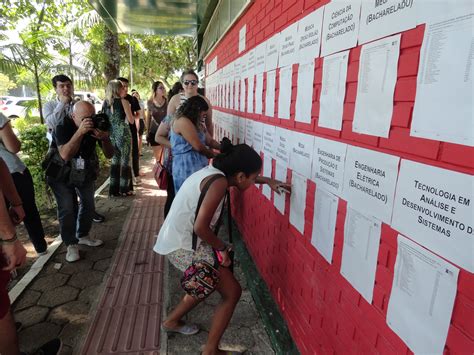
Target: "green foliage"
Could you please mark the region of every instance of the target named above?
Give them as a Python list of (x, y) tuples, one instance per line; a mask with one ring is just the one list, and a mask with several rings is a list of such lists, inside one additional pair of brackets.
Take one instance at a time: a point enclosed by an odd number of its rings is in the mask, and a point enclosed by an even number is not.
[(1, 73), (0, 74), (0, 95), (7, 95), (9, 90), (15, 88), (16, 86), (16, 84), (15, 83), (11, 81), (9, 77)]
[(41, 164), (48, 150), (48, 141), (46, 138), (46, 126), (38, 124), (32, 125), (28, 124), (25, 119), (19, 119), (14, 122), (16, 127), (19, 131), (19, 138), (22, 143), (22, 152), (21, 157), (23, 161), (29, 169), (33, 178), (35, 189), (35, 196), (38, 207), (45, 206), (50, 207), (51, 201), (51, 194), (45, 180), (45, 176)]

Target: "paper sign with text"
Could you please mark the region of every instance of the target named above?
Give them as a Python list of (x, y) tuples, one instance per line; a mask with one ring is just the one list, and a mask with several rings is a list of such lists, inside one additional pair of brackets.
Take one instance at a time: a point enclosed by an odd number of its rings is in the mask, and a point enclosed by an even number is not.
[(474, 200), (473, 196), (474, 186), (474, 176), (439, 168), (407, 160), (402, 160), (395, 199), (392, 223), (392, 227), (425, 247), (468, 270), (474, 273)]
[(344, 187), (343, 194), (345, 199), (356, 209), (369, 215), (376, 217), (386, 223), (390, 224), (392, 213), (394, 196), (398, 171), (399, 157), (353, 146), (349, 145), (346, 154), (346, 161), (344, 175)]
[(313, 158), (312, 167), (312, 179), (317, 185), (342, 198), (345, 160), (347, 147), (347, 144), (331, 140), (315, 137)]

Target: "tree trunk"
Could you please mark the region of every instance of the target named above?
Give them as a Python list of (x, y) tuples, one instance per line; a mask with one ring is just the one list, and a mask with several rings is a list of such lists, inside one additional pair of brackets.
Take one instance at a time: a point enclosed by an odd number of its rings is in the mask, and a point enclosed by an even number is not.
[(104, 52), (107, 58), (104, 69), (104, 72), (106, 83), (118, 77), (120, 68), (120, 57), (119, 48), (118, 35), (110, 31), (108, 27), (105, 27), (104, 43)]
[(74, 82), (73, 65), (73, 61), (72, 42), (72, 33), (71, 35), (68, 42), (69, 60), (69, 74), (72, 81), (73, 84)]
[(34, 73), (36, 88), (38, 100), (38, 107), (40, 116), (40, 120), (41, 124), (44, 124), (44, 121), (42, 107), (42, 102), (40, 88), (40, 81), (39, 77), (37, 64), (35, 62), (33, 63), (34, 67)]

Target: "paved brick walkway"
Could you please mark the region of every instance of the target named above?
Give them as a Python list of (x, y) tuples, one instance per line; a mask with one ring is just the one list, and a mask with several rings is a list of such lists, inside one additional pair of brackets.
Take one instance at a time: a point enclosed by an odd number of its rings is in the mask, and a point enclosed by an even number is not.
[(132, 206), (128, 217), (122, 229), (122, 234), (106, 284), (105, 289), (97, 306), (92, 323), (81, 352), (83, 354), (124, 354), (131, 353), (150, 354), (157, 353), (160, 345), (160, 325), (162, 306), (163, 257), (153, 252), (152, 248), (156, 239), (155, 236), (163, 220), (162, 212), (165, 198), (156, 187), (150, 176), (142, 179), (141, 189)]

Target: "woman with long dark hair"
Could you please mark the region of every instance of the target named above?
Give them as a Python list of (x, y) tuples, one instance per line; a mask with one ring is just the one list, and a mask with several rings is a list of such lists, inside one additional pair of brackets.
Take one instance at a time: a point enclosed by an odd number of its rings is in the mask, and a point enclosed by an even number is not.
[[(234, 187), (242, 191), (247, 189), (255, 183), (268, 183), (273, 190), (278, 192), (280, 188), (290, 189), (288, 185), (272, 179), (258, 176), (261, 169), (262, 163), (259, 154), (246, 144), (234, 146), (227, 140), (222, 142), (222, 153), (216, 156), (211, 165), (204, 168), (193, 174), (186, 180), (177, 194), (169, 212), (160, 230), (154, 251), (162, 255), (167, 255), (170, 263), (183, 272), (190, 266), (191, 260), (203, 260), (214, 266), (218, 274), (216, 289), (221, 294), (221, 300), (215, 309), (208, 337), (202, 353), (206, 355), (223, 354), (222, 350), (218, 349), (219, 342), (231, 318), (241, 294), (241, 287), (229, 268), (231, 264), (231, 259), (229, 255), (230, 247), (220, 240), (214, 232), (214, 227), (218, 222), (228, 187)], [(196, 324), (187, 324), (181, 319), (203, 300), (186, 293), (182, 300), (169, 314), (162, 324), (162, 328), (166, 331), (190, 335), (196, 334), (200, 330)], [(196, 217), (196, 210), (201, 193), (205, 185), (207, 189)], [(193, 232), (197, 235), (197, 242), (194, 249), (192, 241)]]
[(161, 81), (155, 81), (152, 85), (152, 93), (150, 98), (147, 102), (147, 112), (145, 125), (147, 130), (147, 141), (152, 147), (152, 148), (156, 162), (159, 160), (162, 153), (162, 148), (159, 144), (155, 139), (155, 135), (157, 131), (160, 124), (165, 117), (167, 112), (168, 101), (166, 95), (166, 89), (164, 85)]
[(171, 123), (170, 138), (172, 153), (173, 157), (172, 166), (175, 193), (177, 193), (183, 182), (193, 173), (208, 165), (208, 159), (212, 158), (216, 155), (212, 149), (220, 149), (219, 143), (210, 137), (201, 122), (209, 107), (205, 99), (200, 96), (193, 96), (184, 102), (177, 111)]

